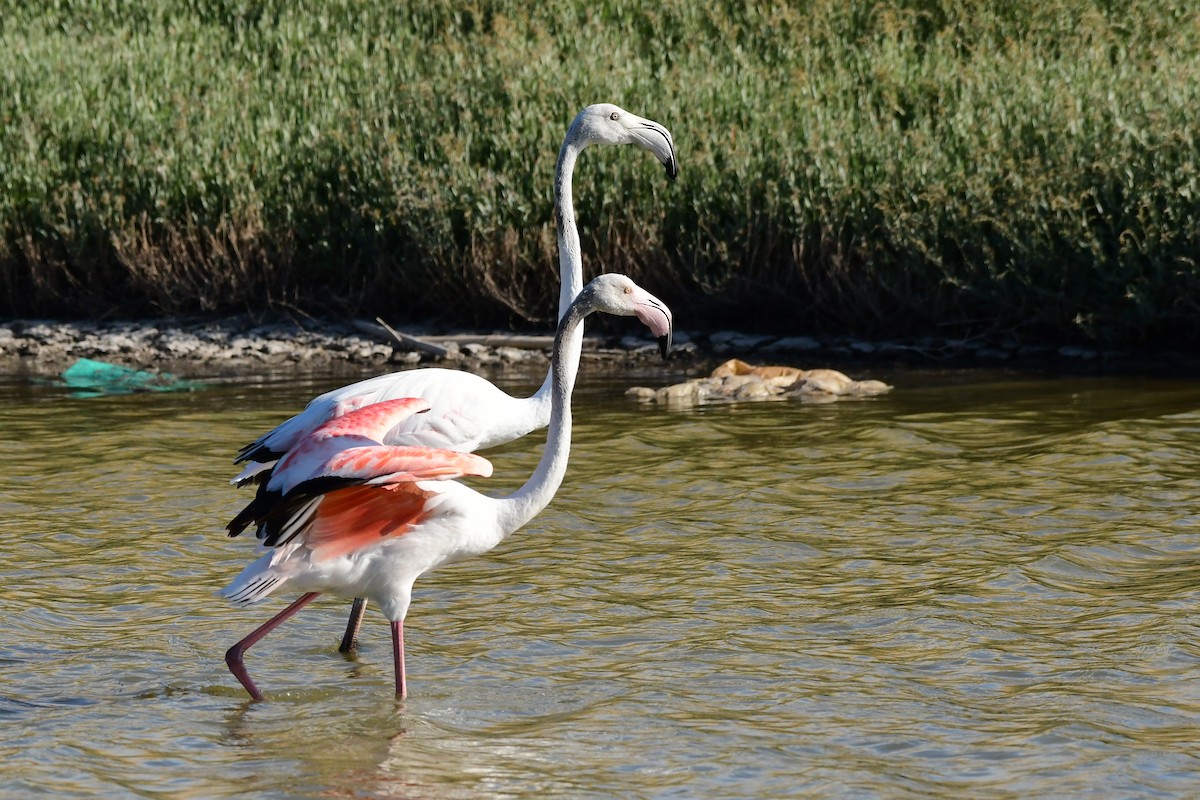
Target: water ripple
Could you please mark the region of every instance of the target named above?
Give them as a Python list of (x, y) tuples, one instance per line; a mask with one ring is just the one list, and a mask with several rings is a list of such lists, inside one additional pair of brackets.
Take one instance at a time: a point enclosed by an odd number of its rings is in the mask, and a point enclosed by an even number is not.
[[(422, 579), (406, 626), (413, 698), (392, 703), (388, 632), (373, 614), (355, 657), (335, 653), (346, 603), (322, 600), (252, 650), (247, 663), (276, 702), (251, 704), (224, 669), (223, 650), (280, 606), (233, 609), (212, 596), (251, 557), (248, 543), (223, 537), (222, 524), (246, 499), (227, 486), (233, 451), (325, 385), (224, 386), (206, 394), (83, 399), (19, 392), (0, 412), (0, 437), (12, 478), (0, 488), (0, 664), (3, 668), (0, 794), (217, 797), (578, 797), (819, 796), (864, 797), (1187, 796), (1200, 779), (1194, 744), (1200, 720), (1199, 533), (1200, 387), (1191, 382), (896, 375), (894, 394), (863, 403), (732, 405), (676, 413), (624, 403), (617, 383), (582, 386), (571, 471), (552, 507), (493, 553)], [(519, 442), (488, 453), (498, 469), (490, 490), (507, 492), (533, 471), (540, 448)]]

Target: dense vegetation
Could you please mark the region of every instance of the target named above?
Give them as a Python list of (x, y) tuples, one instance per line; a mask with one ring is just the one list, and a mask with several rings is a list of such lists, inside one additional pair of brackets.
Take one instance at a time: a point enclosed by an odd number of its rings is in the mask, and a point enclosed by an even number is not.
[(1026, 336), (1117, 344), (1200, 342), (1200, 18), (1192, 0), (1015, 0), (814, 0), (773, 5), (693, 0), (573, 0), (400, 4), (347, 0), (0, 0), (0, 315), (43, 315), (299, 309), (312, 313), (382, 313), (399, 322), (435, 315), (461, 325), (551, 318), (557, 281), (550, 183), (558, 143), (577, 109), (604, 99), (666, 124), (676, 136), (683, 174), (672, 186), (649, 156), (626, 150), (591, 150), (581, 159), (575, 187), (589, 271), (627, 270), (674, 305), (689, 329), (715, 325), (887, 333), (1011, 331)]

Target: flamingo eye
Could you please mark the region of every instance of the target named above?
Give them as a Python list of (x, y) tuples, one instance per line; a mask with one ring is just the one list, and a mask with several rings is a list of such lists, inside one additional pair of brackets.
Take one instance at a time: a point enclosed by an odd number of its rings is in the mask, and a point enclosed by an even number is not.
[(610, 119), (614, 121), (617, 121), (620, 117), (620, 113), (616, 111), (615, 111), (610, 114)]
[(624, 293), (627, 294), (632, 294), (634, 289), (630, 286), (626, 286), (625, 288), (624, 286)]

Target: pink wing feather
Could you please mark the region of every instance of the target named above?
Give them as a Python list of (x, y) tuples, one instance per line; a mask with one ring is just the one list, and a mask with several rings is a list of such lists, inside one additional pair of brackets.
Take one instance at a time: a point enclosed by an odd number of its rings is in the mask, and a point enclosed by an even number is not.
[(285, 493), (304, 481), (320, 477), (340, 477), (370, 480), (388, 477), (387, 481), (455, 478), (470, 475), (489, 477), (493, 468), (486, 459), (468, 453), (419, 447), (386, 446), (381, 443), (387, 432), (412, 414), (428, 410), (429, 402), (419, 398), (402, 398), (378, 403), (348, 412), (321, 425), (280, 460), (269, 483), (271, 489)]
[[(302, 532), (318, 560), (353, 551), (383, 536), (402, 534), (418, 519), (427, 495), (414, 483), (425, 480), (446, 480), (468, 476), (489, 477), (494, 469), (488, 460), (472, 453), (417, 446), (389, 446), (379, 442), (392, 427), (410, 415), (428, 409), (429, 404), (420, 398), (404, 398), (382, 402), (349, 412), (318, 427), (280, 460), (268, 484), (228, 526), (231, 535), (236, 535), (252, 522), (260, 525), (259, 536), (272, 545), (287, 542)], [(309, 500), (320, 498), (315, 507)]]
[(361, 486), (338, 490), (324, 496), (305, 534), (305, 543), (315, 563), (361, 550), (383, 539), (403, 535), (426, 518), (425, 504), (429, 494), (410, 482), (386, 486)]
[[(384, 401), (351, 410), (322, 424), (307, 437), (360, 436), (380, 442), (389, 430), (411, 415), (429, 410), (431, 406), (429, 402), (421, 398), (409, 397)], [(348, 403), (354, 403), (358, 398), (352, 398)]]
[(369, 480), (374, 483), (393, 483), (406, 481), (451, 479), (466, 476), (491, 477), (493, 467), (488, 460), (475, 454), (424, 447), (377, 445), (373, 446), (351, 447), (340, 451), (325, 461), (325, 467), (319, 475)]

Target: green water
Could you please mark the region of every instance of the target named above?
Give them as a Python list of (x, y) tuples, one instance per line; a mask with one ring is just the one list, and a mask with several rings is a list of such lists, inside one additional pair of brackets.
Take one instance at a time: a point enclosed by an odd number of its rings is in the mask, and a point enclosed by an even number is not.
[[(223, 525), (248, 497), (229, 486), (235, 449), (341, 379), (223, 381), (200, 393), (82, 399), (14, 378), (0, 379), (0, 765), (0, 796), (371, 798), (1180, 797), (1200, 789), (1200, 477), (1200, 381), (907, 372), (880, 375), (897, 386), (885, 398), (823, 405), (772, 403), (678, 411), (633, 405), (620, 396), (628, 380), (598, 376), (586, 364), (577, 400), (577, 433), (568, 477), (552, 507), (490, 554), (419, 581), (406, 627), (411, 698), (394, 701), (387, 626), (371, 612), (356, 658), (335, 652), (346, 609), (343, 601), (320, 600), (250, 651), (246, 664), (272, 701), (251, 704), (223, 664), (223, 652), (290, 598), (240, 610), (213, 596), (251, 557), (250, 541), (224, 537)], [(519, 486), (537, 462), (537, 437), (492, 451), (497, 492)]]

